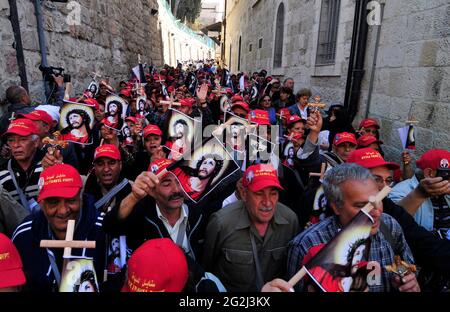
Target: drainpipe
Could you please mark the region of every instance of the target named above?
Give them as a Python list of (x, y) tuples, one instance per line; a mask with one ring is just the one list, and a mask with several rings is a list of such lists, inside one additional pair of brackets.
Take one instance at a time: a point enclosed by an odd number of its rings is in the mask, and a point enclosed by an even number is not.
[(349, 68), (347, 80), (345, 99), (345, 103), (344, 105), (347, 111), (349, 118), (349, 122), (353, 121), (358, 111), (358, 105), (361, 88), (362, 80), (365, 72), (364, 67), (364, 63), (368, 31), (367, 14), (367, 5), (370, 0), (360, 0), (356, 2), (354, 26), (352, 42), (352, 47), (350, 55)]
[(28, 91), (28, 83), (27, 79), (26, 68), (24, 58), (24, 54), (21, 36), (20, 25), (19, 21), (17, 8), (17, 4), (15, 0), (9, 0), (10, 14), (10, 20), (12, 27), (15, 42), (14, 43), (14, 47), (16, 51), (17, 64), (18, 64), (19, 75), (21, 82), (21, 86)]
[(384, 13), (385, 5), (385, 1), (383, 0), (379, 2), (381, 6), (380, 13), (380, 25), (377, 26), (377, 36), (375, 46), (373, 61), (371, 71), (371, 75), (369, 84), (369, 88), (366, 107), (365, 116), (367, 119), (370, 111), (371, 101), (373, 91), (375, 72), (376, 67), (377, 63), (377, 59), (381, 34), (381, 30)]
[[(47, 59), (47, 51), (45, 41), (45, 36), (43, 24), (42, 10), (41, 5), (41, 0), (35, 0), (34, 2), (36, 19), (37, 23), (37, 29), (40, 49), (41, 55), (41, 64), (44, 68), (48, 66)], [(50, 90), (48, 85), (49, 84), (44, 81), (45, 95), (47, 99), (50, 95)]]

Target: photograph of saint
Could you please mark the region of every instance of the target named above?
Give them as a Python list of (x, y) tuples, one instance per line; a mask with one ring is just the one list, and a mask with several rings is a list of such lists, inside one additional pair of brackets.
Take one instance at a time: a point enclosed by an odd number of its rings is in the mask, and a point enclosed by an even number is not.
[(95, 97), (97, 95), (99, 87), (96, 81), (92, 81), (89, 85), (87, 89), (92, 95), (92, 97)]
[(61, 110), (60, 124), (62, 140), (70, 141), (75, 143), (82, 144), (90, 144), (92, 140), (91, 133), (94, 121), (94, 113), (92, 107), (86, 105), (80, 104), (74, 104), (66, 103)]
[(190, 117), (176, 110), (172, 109), (171, 108), (169, 120), (167, 124), (165, 133), (168, 133), (168, 139), (166, 143), (166, 147), (170, 149), (168, 158), (170, 159), (179, 160), (185, 153), (189, 153), (193, 149), (194, 135), (194, 131), (197, 121)]
[(96, 275), (92, 259), (82, 259), (73, 259), (68, 262), (63, 271), (61, 279), (60, 292), (99, 292), (99, 289)]
[(221, 142), (214, 137), (210, 137), (203, 142), (203, 146), (192, 152), (192, 160), (184, 160), (173, 169), (171, 170), (177, 177), (187, 197), (193, 201), (198, 202), (211, 192), (215, 187), (232, 174), (239, 170), (238, 166), (224, 147)]
[(145, 108), (146, 102), (146, 97), (144, 96), (139, 96), (136, 100), (136, 116), (134, 117), (141, 118), (145, 118), (146, 114)]
[(369, 272), (367, 268), (367, 261), (370, 248), (370, 233), (373, 223), (373, 219), (367, 214), (361, 211), (344, 229), (327, 244), (318, 245), (310, 249), (304, 259), (304, 264), (311, 281), (310, 285), (325, 292), (368, 291), (367, 276)]
[(133, 140), (130, 128), (125, 123), (122, 129), (122, 135), (124, 144), (127, 145), (133, 146), (134, 144), (134, 140)]
[(113, 128), (120, 130), (123, 126), (124, 120), (126, 113), (128, 105), (126, 101), (120, 97), (112, 95), (106, 98), (105, 107), (105, 116), (108, 121)]

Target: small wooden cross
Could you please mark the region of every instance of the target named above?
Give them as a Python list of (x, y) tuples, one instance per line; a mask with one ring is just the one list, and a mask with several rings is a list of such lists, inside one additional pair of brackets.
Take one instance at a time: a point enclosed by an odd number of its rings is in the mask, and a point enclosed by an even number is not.
[(72, 248), (84, 248), (93, 249), (97, 246), (95, 241), (77, 241), (73, 240), (74, 231), (75, 227), (75, 220), (69, 220), (67, 226), (66, 235), (65, 240), (40, 240), (40, 248), (64, 248), (64, 253), (63, 255), (65, 264), (71, 255)]
[(312, 177), (320, 177), (320, 181), (323, 181), (324, 176), (326, 168), (326, 163), (322, 163), (321, 166), (321, 172), (319, 173), (310, 173), (309, 176)]
[(307, 107), (311, 107), (315, 109), (322, 109), (326, 108), (326, 104), (325, 103), (321, 103), (321, 97), (318, 95), (317, 94), (314, 98), (315, 103), (309, 103), (308, 102)]
[(97, 77), (101, 77), (101, 74), (97, 72), (92, 72), (93, 77), (92, 75), (92, 77), (95, 82)]
[(11, 117), (10, 116), (9, 121), (12, 121), (16, 119), (15, 114), (15, 112), (12, 112)]
[(171, 108), (173, 107), (171, 106), (181, 106), (181, 103), (179, 102), (175, 102), (174, 99), (174, 94), (172, 91), (170, 95), (170, 100), (168, 101), (162, 100), (161, 99), (160, 104), (168, 104), (170, 109)]
[(53, 146), (51, 147), (57, 148), (59, 147), (63, 149), (67, 147), (69, 143), (67, 142), (69, 141), (61, 140), (61, 133), (58, 131), (57, 131), (53, 133), (53, 137), (55, 138), (46, 137), (42, 139), (42, 143), (45, 144), (49, 144)]

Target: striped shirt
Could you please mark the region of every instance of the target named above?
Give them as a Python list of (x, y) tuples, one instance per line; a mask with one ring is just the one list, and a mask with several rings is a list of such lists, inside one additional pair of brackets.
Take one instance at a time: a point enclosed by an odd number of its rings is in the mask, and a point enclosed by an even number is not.
[[(12, 159), (11, 164), (12, 170), (15, 174), (16, 180), (20, 188), (21, 188), (29, 201), (32, 197), (36, 201), (38, 196), (39, 191), (38, 187), (38, 183), (40, 175), (43, 170), (42, 166), (40, 161), (37, 163), (32, 164), (26, 172), (20, 167), (14, 159)], [(5, 166), (0, 169), (0, 183), (7, 192), (20, 204), (22, 204), (20, 198), (19, 194), (15, 186), (10, 173), (7, 168), (7, 162)]]
[[(394, 290), (391, 284), (393, 277), (393, 273), (386, 272), (385, 266), (393, 264), (395, 255), (400, 255), (403, 260), (409, 263), (414, 263), (413, 255), (406, 241), (400, 225), (390, 216), (382, 213), (381, 222), (385, 224), (387, 229), (391, 234), (396, 246), (391, 246), (391, 244), (380, 230), (371, 237), (370, 251), (368, 261), (375, 261), (379, 263), (381, 268), (381, 285), (368, 286), (371, 292), (388, 292)], [(289, 279), (299, 271), (304, 257), (310, 248), (323, 243), (327, 243), (338, 234), (342, 227), (339, 222), (337, 216), (332, 216), (319, 223), (314, 225), (298, 235), (289, 243), (288, 260), (288, 277)], [(298, 285), (298, 289), (302, 290), (303, 286), (302, 281)]]

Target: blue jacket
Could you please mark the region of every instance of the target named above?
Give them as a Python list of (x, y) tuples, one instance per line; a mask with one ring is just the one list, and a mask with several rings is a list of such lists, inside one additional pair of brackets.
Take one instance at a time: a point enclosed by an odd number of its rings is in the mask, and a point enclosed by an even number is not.
[[(53, 235), (49, 229), (49, 224), (42, 210), (37, 211), (39, 212), (30, 215), (24, 219), (14, 232), (12, 239), (20, 254), (23, 264), (23, 269), (25, 273), (27, 281), (25, 288), (26, 291), (39, 292), (45, 292), (58, 291), (58, 286), (51, 265), (49, 258), (50, 255), (54, 255), (59, 272), (62, 273), (63, 253), (63, 249), (55, 248), (41, 248), (39, 245), (41, 240), (51, 240)], [(97, 277), (99, 284), (101, 283), (105, 264), (105, 236), (102, 229), (103, 217), (95, 210), (93, 197), (89, 195), (84, 195), (82, 207), (79, 220), (76, 225), (74, 235), (74, 240), (83, 240), (96, 241), (96, 249), (72, 249), (72, 256), (82, 256), (88, 258), (93, 258)]]

